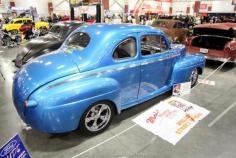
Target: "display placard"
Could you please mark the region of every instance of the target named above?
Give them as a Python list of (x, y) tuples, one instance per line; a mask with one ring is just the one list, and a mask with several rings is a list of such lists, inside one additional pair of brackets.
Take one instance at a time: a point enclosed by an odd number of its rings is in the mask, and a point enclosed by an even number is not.
[(18, 134), (16, 135), (12, 138), (4, 145), (0, 148), (0, 158), (30, 158), (30, 156), (23, 143), (20, 138)]
[(146, 111), (137, 117), (133, 120), (136, 123), (140, 126), (156, 135), (160, 136), (163, 139), (174, 145), (182, 138), (201, 120), (209, 114), (208, 110), (190, 102), (180, 98), (176, 97), (171, 97), (171, 98), (159, 103)]

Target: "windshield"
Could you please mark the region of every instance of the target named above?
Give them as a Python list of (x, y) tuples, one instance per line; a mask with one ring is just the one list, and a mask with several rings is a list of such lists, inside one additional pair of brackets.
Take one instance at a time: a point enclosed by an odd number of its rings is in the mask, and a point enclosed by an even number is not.
[(83, 32), (78, 32), (73, 34), (72, 34), (66, 42), (66, 44), (65, 44), (67, 47), (74, 48), (81, 50), (84, 50), (82, 49), (86, 48), (90, 41), (90, 38), (88, 34)]
[(56, 36), (60, 38), (66, 38), (71, 29), (71, 28), (64, 25), (53, 25), (49, 32), (50, 33), (54, 35), (55, 36)]
[(236, 36), (236, 30), (231, 29), (227, 30), (220, 29), (208, 28), (195, 28), (193, 32), (194, 37), (195, 36), (204, 35), (210, 35), (221, 36), (231, 38), (235, 38)]

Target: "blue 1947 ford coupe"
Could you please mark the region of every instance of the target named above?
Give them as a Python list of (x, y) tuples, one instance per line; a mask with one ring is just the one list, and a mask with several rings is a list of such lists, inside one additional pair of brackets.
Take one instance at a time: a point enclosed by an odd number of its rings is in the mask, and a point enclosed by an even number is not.
[(112, 25), (108, 24), (94, 24), (96, 25), (84, 26), (76, 30), (71, 34), (60, 48), (52, 53), (41, 56), (31, 61), (23, 67), (15, 76), (13, 86), (13, 93), (14, 103), (20, 117), (28, 124), (34, 128), (47, 133), (61, 133), (71, 131), (78, 128), (83, 132), (90, 134), (96, 134), (106, 129), (110, 123), (113, 115), (119, 113), (124, 109), (131, 107), (148, 100), (172, 89), (173, 84), (190, 81), (193, 87), (196, 84), (198, 77), (203, 71), (205, 60), (203, 56), (199, 55), (186, 55), (186, 50), (184, 46), (180, 45), (171, 45), (164, 33), (152, 27), (146, 26), (119, 24)]

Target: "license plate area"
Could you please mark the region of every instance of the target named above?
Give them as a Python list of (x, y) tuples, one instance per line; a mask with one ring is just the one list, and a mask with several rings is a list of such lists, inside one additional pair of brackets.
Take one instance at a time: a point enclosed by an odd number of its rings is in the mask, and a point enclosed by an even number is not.
[(208, 49), (202, 48), (200, 48), (200, 53), (207, 54), (208, 53)]

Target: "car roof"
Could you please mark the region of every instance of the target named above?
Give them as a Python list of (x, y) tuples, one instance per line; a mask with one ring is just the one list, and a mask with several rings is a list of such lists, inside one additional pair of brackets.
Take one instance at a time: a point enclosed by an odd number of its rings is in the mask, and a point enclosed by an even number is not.
[(85, 22), (73, 21), (61, 21), (55, 24), (56, 25), (65, 25), (69, 26), (67, 25), (72, 26), (77, 26), (78, 24), (78, 26), (83, 24), (87, 24)]
[(30, 18), (15, 18), (12, 20), (33, 20)]
[(99, 34), (108, 34), (112, 33), (114, 35), (120, 35), (129, 33), (142, 32), (157, 32), (161, 34), (163, 33), (163, 32), (153, 27), (149, 26), (142, 25), (126, 24), (90, 24), (92, 25), (87, 25), (80, 28), (79, 30), (86, 31), (93, 34), (95, 33), (95, 34), (99, 32)]
[(158, 19), (155, 21), (162, 21), (175, 22), (181, 22), (181, 20), (175, 19)]
[(155, 25), (155, 23), (161, 21), (162, 22), (166, 22), (167, 26), (166, 24), (166, 28), (173, 28), (176, 22), (181, 22), (181, 20), (173, 19), (158, 19), (153, 22), (153, 26), (157, 26), (159, 25)]
[(228, 30), (232, 28), (236, 28), (236, 23), (216, 23), (212, 24), (200, 24), (193, 27), (196, 28), (210, 28), (217, 29)]

